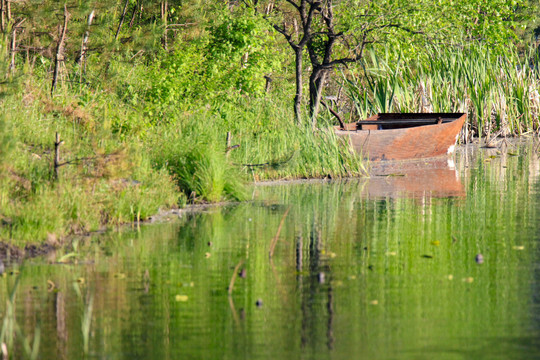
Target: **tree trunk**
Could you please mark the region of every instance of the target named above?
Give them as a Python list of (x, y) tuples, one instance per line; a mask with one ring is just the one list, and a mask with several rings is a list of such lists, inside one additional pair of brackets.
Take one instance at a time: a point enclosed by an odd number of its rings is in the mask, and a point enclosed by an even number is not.
[(5, 17), (6, 7), (6, 0), (0, 0), (0, 18), (1, 16), (0, 25), (0, 29), (2, 33), (5, 33), (6, 31)]
[(137, 1), (134, 6), (130, 22), (129, 23), (129, 27), (132, 28), (134, 24), (135, 17), (139, 8), (139, 6), (138, 1)]
[(164, 26), (164, 30), (163, 34), (162, 43), (165, 50), (168, 50), (167, 25), (168, 27), (168, 1), (165, 1), (161, 3), (161, 13), (162, 21)]
[(88, 48), (89, 32), (90, 27), (93, 21), (95, 12), (92, 10), (87, 19), (87, 28), (83, 37), (80, 54), (76, 61), (78, 64), (82, 64), (85, 69), (86, 65), (85, 61)]
[(10, 45), (10, 49), (11, 57), (10, 64), (8, 70), (8, 77), (9, 75), (10, 74), (14, 74), (15, 70), (15, 64), (16, 46), (17, 26), (14, 26), (12, 32), (12, 36)]
[(302, 122), (301, 117), (301, 111), (302, 91), (303, 93), (302, 86), (303, 81), (302, 76), (302, 69), (303, 65), (302, 62), (302, 48), (295, 48), (296, 75), (295, 73), (296, 79), (296, 92), (294, 100), (294, 110), (296, 117), (296, 119), (299, 126)]
[(129, 0), (126, 0), (126, 2), (124, 6), (122, 15), (115, 35), (115, 40), (117, 40), (123, 23), (125, 18), (126, 13), (129, 2)]
[(59, 70), (59, 66), (62, 64), (65, 59), (64, 54), (64, 44), (67, 27), (69, 16), (70, 15), (67, 10), (67, 5), (64, 5), (64, 23), (61, 32), (56, 51), (55, 59), (55, 63), (51, 88), (51, 96), (52, 96), (57, 84)]
[(322, 92), (327, 75), (327, 71), (319, 68), (314, 68), (312, 73), (310, 77), (309, 87), (310, 95), (310, 114), (313, 128), (317, 127), (316, 126), (316, 121), (318, 113), (320, 108), (320, 104), (322, 99)]

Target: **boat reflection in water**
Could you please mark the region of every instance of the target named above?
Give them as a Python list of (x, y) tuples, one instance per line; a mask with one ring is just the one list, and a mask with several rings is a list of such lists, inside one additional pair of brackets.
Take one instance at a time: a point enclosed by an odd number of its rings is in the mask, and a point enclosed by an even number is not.
[(462, 197), (466, 195), (463, 185), (460, 180), (459, 175), (452, 160), (445, 157), (440, 158), (393, 162), (373, 162), (370, 171), (370, 178), (366, 179), (362, 190), (362, 194), (368, 197), (389, 197), (393, 198), (402, 197), (416, 198), (431, 197)]

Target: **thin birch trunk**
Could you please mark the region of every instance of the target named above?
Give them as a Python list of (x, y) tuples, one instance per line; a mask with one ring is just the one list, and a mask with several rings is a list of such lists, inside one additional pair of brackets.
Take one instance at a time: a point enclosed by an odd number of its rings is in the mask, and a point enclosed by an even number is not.
[(67, 10), (67, 5), (64, 5), (64, 21), (57, 47), (55, 59), (55, 63), (54, 67), (53, 78), (51, 88), (51, 96), (52, 96), (57, 85), (59, 69), (59, 67), (65, 59), (64, 54), (64, 44), (67, 27), (68, 21), (70, 15)]
[(88, 17), (87, 24), (87, 29), (84, 34), (81, 46), (80, 56), (79, 57), (77, 63), (81, 64), (85, 67), (86, 66), (85, 59), (86, 61), (86, 56), (88, 49), (89, 30), (94, 18), (95, 11), (93, 10), (92, 10)]
[(13, 25), (12, 30), (12, 35), (10, 43), (10, 57), (11, 55), (10, 63), (6, 76), (10, 76), (9, 75), (14, 73), (15, 71), (15, 57), (18, 50), (17, 49), (17, 29), (27, 20), (25, 19), (24, 19)]

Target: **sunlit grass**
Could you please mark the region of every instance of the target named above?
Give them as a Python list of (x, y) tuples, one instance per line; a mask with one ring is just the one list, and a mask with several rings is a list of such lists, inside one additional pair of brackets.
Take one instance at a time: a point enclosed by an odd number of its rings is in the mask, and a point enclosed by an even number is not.
[(399, 49), (381, 54), (372, 53), (364, 59), (362, 76), (347, 76), (345, 82), (356, 112), (362, 117), (381, 112), (468, 112), (468, 126), (470, 136), (484, 136), (496, 132), (502, 135), (521, 134), (539, 129), (540, 85), (536, 54), (532, 48), (527, 54), (519, 54), (511, 47), (505, 55), (495, 56), (486, 45), (472, 44), (462, 48), (447, 48), (435, 47), (427, 48), (424, 56), (411, 59), (403, 59)]

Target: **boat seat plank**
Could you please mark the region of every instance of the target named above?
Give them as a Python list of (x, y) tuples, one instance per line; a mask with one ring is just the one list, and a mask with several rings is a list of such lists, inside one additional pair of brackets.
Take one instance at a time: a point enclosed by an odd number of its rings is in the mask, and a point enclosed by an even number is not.
[[(393, 119), (391, 120), (362, 120), (357, 122), (358, 125), (393, 125), (414, 124), (419, 125), (424, 124), (428, 125), (429, 124), (437, 124), (439, 121), (439, 119)], [(444, 123), (448, 123), (453, 121), (456, 119), (442, 119)]]

